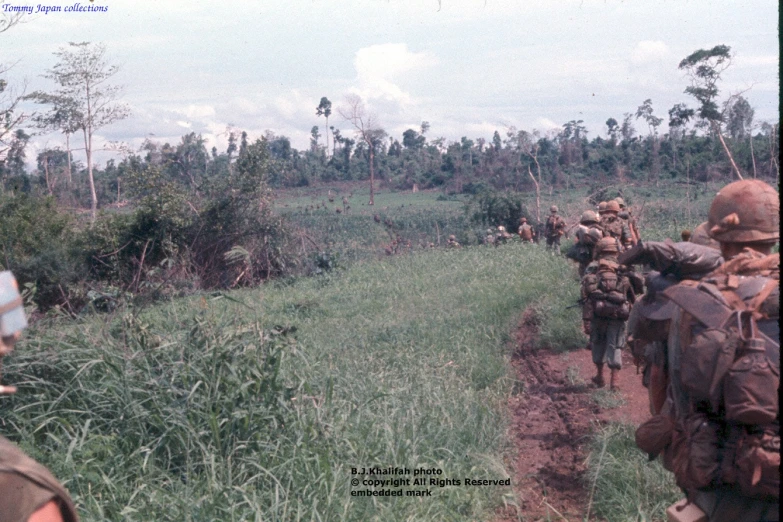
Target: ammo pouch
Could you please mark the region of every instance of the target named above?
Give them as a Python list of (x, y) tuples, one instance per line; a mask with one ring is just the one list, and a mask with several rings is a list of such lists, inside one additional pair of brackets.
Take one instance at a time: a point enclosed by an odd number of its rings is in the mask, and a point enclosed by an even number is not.
[(677, 485), (686, 491), (708, 488), (716, 486), (721, 474), (720, 457), (720, 425), (708, 419), (704, 413), (696, 413), (688, 416), (676, 426), (672, 436), (671, 455), (671, 464), (676, 480)]
[(734, 457), (734, 472), (741, 491), (746, 496), (768, 500), (775, 500), (779, 499), (780, 483), (780, 443), (779, 426), (771, 425), (756, 433), (745, 433), (738, 441)]
[(635, 439), (636, 445), (653, 459), (662, 451), (671, 444), (674, 431), (674, 423), (670, 416), (661, 414), (657, 414), (640, 425), (635, 432)]

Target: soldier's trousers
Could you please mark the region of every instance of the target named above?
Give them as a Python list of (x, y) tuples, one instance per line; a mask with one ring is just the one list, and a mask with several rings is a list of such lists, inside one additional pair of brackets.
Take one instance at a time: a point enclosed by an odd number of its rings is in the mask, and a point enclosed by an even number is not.
[(547, 248), (551, 248), (558, 254), (560, 254), (560, 235), (552, 237), (547, 237), (546, 240)]
[(620, 369), (622, 365), (622, 349), (625, 343), (626, 331), (626, 321), (622, 320), (593, 317), (591, 324), (591, 331), (590, 338), (592, 355), (592, 359), (595, 364), (605, 364), (612, 369)]

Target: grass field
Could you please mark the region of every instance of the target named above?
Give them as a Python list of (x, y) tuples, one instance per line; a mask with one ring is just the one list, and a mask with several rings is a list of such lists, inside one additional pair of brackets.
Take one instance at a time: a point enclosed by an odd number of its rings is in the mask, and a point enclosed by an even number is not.
[[(110, 317), (92, 317), (75, 324), (39, 324), (18, 347), (7, 368), (7, 381), (19, 384), (20, 394), (1, 403), (7, 432), (63, 479), (79, 504), (84, 520), (484, 520), (512, 493), (508, 487), (433, 487), (432, 498), (351, 498), (351, 467), (389, 466), (442, 469), (441, 478), (506, 479), (504, 404), (514, 382), (507, 363), (509, 331), (520, 310), (532, 303), (558, 310), (576, 294), (572, 266), (534, 246), (512, 245), (503, 248), (442, 249), (359, 264), (341, 273), (235, 292), (182, 299), (136, 313), (129, 311)], [(577, 345), (582, 341), (575, 329), (557, 341)], [(562, 311), (577, 324), (578, 311)]]
[[(74, 495), (84, 520), (357, 520), (488, 520), (500, 504), (517, 502), (510, 487), (432, 487), (432, 498), (358, 498), (351, 495), (351, 469), (371, 466), (442, 470), (439, 478), (507, 479), (506, 403), (510, 393), (522, 393), (508, 362), (510, 333), (522, 310), (533, 305), (541, 318), (541, 343), (565, 351), (583, 346), (579, 309), (566, 309), (579, 296), (575, 268), (563, 258), (551, 256), (537, 245), (512, 244), (499, 248), (472, 246), (457, 250), (416, 247), (454, 233), (463, 244), (474, 244), (483, 227), (467, 223), (462, 198), (439, 197), (439, 193), (378, 193), (375, 208), (355, 203), (367, 195), (356, 189), (349, 214), (305, 209), (314, 194), (304, 191), (282, 194), (276, 204), (281, 213), (341, 259), (343, 267), (316, 277), (283, 280), (252, 289), (199, 295), (140, 310), (126, 309), (109, 316), (86, 316), (76, 321), (44, 320), (29, 331), (7, 362), (5, 381), (21, 388), (17, 396), (0, 400), (4, 432), (52, 469)], [(609, 520), (637, 520), (640, 513), (658, 513), (672, 498), (671, 478), (660, 470), (649, 471), (640, 452), (634, 453), (631, 428), (599, 429), (590, 461), (595, 486), (594, 511)], [(712, 187), (699, 187), (696, 201), (679, 186), (623, 189), (639, 218), (643, 237), (659, 240), (702, 222)], [(371, 217), (376, 213), (394, 222), (396, 230), (414, 244), (409, 254), (388, 257), (381, 254), (390, 234)], [(570, 193), (551, 196), (566, 216), (573, 222), (585, 207), (585, 194)], [(630, 506), (631, 511), (615, 512), (617, 503)], [(642, 479), (633, 481), (615, 468)], [(425, 489), (411, 484), (402, 490)], [(339, 192), (332, 207), (342, 203)]]

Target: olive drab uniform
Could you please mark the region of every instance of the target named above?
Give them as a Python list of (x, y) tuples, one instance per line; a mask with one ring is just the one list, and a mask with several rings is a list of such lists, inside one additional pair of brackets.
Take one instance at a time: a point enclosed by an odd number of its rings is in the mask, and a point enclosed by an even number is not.
[(595, 244), (603, 237), (603, 231), (597, 221), (588, 221), (583, 219), (581, 223), (577, 225), (575, 233), (576, 241), (566, 254), (568, 258), (575, 260), (578, 264), (578, 271), (580, 278), (584, 275), (587, 266), (592, 262)]
[(26, 522), (33, 513), (51, 501), (56, 503), (65, 522), (78, 522), (78, 516), (74, 506), (67, 492), (46, 468), (26, 455), (12, 443), (3, 437), (0, 437), (0, 519), (4, 522)]
[(557, 206), (552, 206), (550, 210), (550, 215), (545, 224), (545, 235), (547, 248), (553, 249), (556, 253), (560, 254), (560, 238), (564, 235), (565, 231), (566, 223), (557, 213)]
[(487, 229), (486, 233), (485, 242), (486, 245), (495, 245), (495, 234), (492, 228), (488, 229)]
[(448, 248), (460, 248), (461, 246), (454, 235), (450, 235), (448, 238), (447, 245)]
[(523, 243), (532, 243), (535, 236), (535, 232), (532, 226), (525, 221), (522, 221), (518, 229), (518, 234)]
[(623, 249), (632, 246), (631, 233), (628, 227), (618, 215), (607, 212), (602, 218), (600, 225), (604, 233), (604, 237), (611, 237), (617, 239)]
[(497, 226), (498, 231), (495, 237), (495, 244), (496, 246), (504, 244), (508, 242), (513, 236), (507, 232), (504, 226)]
[(642, 282), (638, 276), (628, 268), (618, 263), (616, 242), (610, 238), (603, 238), (596, 246), (596, 254), (598, 258), (587, 267), (581, 285), (581, 296), (583, 304), (583, 320), (586, 332), (589, 332), (592, 359), (598, 371), (592, 381), (599, 387), (604, 387), (603, 368), (605, 364), (611, 371), (611, 389), (617, 389), (616, 375), (622, 366), (622, 352), (626, 339), (626, 322), (629, 317), (636, 293), (640, 293)]

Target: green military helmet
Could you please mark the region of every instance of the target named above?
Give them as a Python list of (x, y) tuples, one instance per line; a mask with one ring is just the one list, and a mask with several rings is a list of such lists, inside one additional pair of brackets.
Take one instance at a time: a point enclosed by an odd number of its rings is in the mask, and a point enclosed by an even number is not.
[(598, 208), (598, 213), (601, 214), (605, 213), (606, 212), (607, 202), (605, 201), (603, 201), (599, 203)]
[(622, 197), (619, 196), (614, 199), (614, 201), (615, 201), (619, 204), (620, 208), (625, 208), (626, 206), (624, 201)]
[(552, 205), (550, 208), (550, 212), (553, 213), (557, 213), (558, 211), (558, 207), (556, 205)]
[(750, 179), (731, 183), (722, 188), (713, 200), (709, 211), (707, 228), (710, 237), (722, 243), (773, 242), (779, 240), (780, 214), (779, 195), (774, 188), (760, 180)]
[(596, 245), (594, 252), (596, 257), (600, 255), (609, 254), (617, 254), (619, 251), (616, 239), (611, 237), (605, 237), (600, 239)]
[(451, 241), (456, 241), (456, 239), (455, 235), (451, 234), (453, 235), (449, 235), (448, 239)]
[(580, 219), (580, 224), (585, 224), (596, 223), (600, 221), (600, 217), (594, 211), (590, 210), (585, 210)]
[(489, 236), (490, 235), (494, 234), (494, 232), (492, 228), (488, 228), (486, 232)]
[(620, 212), (621, 208), (619, 204), (616, 200), (611, 200), (607, 202), (606, 203), (606, 207), (605, 211), (608, 212), (612, 212), (616, 214)]
[(520, 219), (520, 223), (523, 224), (527, 222), (527, 219), (525, 217), (521, 217)]

